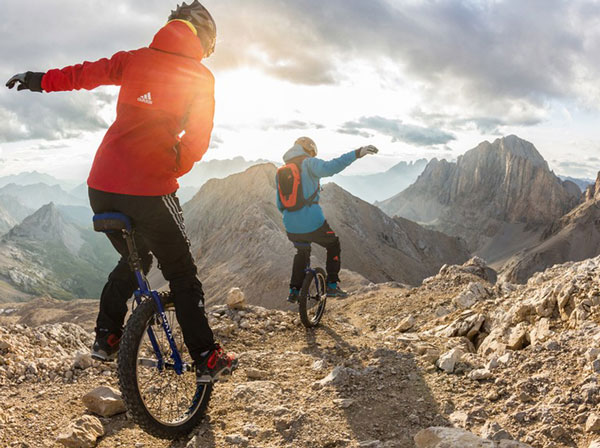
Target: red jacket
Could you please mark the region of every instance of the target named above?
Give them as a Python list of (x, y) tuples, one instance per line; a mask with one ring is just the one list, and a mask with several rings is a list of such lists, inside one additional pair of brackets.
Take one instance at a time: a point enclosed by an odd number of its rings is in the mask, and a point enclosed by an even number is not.
[[(170, 194), (178, 189), (177, 178), (188, 172), (196, 161), (200, 160), (208, 148), (213, 125), (214, 107), (214, 76), (201, 62), (204, 52), (200, 41), (184, 22), (170, 22), (158, 32), (149, 48), (117, 53), (110, 58), (47, 71), (42, 80), (42, 89), (47, 92), (94, 88), (101, 85), (120, 85), (116, 120), (108, 130), (96, 154), (88, 180), (88, 186), (101, 191), (130, 195), (155, 196)], [(183, 130), (185, 135), (178, 139)]]

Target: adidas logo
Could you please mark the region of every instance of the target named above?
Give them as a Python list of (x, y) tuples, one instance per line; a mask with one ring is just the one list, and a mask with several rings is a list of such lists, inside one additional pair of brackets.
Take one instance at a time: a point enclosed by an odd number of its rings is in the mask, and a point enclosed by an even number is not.
[(141, 102), (147, 104), (153, 104), (151, 96), (151, 92), (149, 92), (141, 96), (136, 100), (139, 102)]

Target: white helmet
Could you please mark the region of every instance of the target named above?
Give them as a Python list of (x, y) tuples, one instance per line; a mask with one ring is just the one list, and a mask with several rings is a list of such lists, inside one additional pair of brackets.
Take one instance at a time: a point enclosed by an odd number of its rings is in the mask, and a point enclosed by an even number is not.
[(315, 143), (311, 138), (307, 137), (299, 137), (295, 142), (295, 144), (300, 145), (304, 150), (310, 157), (316, 157), (318, 153), (318, 151), (317, 147)]

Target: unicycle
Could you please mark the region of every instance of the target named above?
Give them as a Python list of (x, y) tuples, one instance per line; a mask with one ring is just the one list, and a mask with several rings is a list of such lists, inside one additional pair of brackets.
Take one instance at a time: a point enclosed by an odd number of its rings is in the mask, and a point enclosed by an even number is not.
[(326, 292), (326, 272), (320, 267), (312, 269), (309, 264), (305, 270), (305, 276), (302, 287), (300, 291), (298, 300), (299, 304), (299, 312), (300, 318), (304, 326), (308, 328), (314, 327), (318, 325), (325, 311), (327, 297)]
[(135, 423), (152, 435), (162, 438), (177, 438), (188, 434), (202, 421), (212, 393), (212, 382), (197, 382), (194, 364), (184, 343), (182, 331), (177, 322), (174, 305), (169, 293), (159, 293), (151, 289), (142, 268), (133, 237), (134, 231), (129, 217), (120, 213), (104, 213), (95, 215), (93, 219), (95, 231), (107, 233), (120, 232), (126, 241), (129, 253), (129, 262), (140, 288), (134, 292), (134, 309), (125, 327), (120, 343), (117, 361), (117, 369), (120, 389), (128, 412)]

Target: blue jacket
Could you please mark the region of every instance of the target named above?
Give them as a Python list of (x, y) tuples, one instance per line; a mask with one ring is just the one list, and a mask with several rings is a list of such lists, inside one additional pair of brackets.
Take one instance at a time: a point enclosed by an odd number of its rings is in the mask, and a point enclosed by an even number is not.
[[(339, 157), (329, 161), (309, 157), (303, 160), (301, 168), (302, 170), (302, 184), (304, 197), (309, 198), (319, 187), (319, 179), (325, 177), (330, 177), (342, 171), (356, 160), (356, 155), (354, 150)], [(318, 203), (308, 206), (296, 211), (291, 211), (285, 210), (277, 193), (277, 205), (279, 209), (283, 214), (283, 222), (287, 232), (301, 234), (313, 232), (322, 226), (325, 222), (325, 218), (322, 210)], [(291, 149), (286, 152), (283, 157), (284, 162), (286, 163), (295, 158), (306, 154), (303, 148), (299, 145), (294, 145)], [(319, 202), (320, 194), (316, 195), (315, 202)]]

